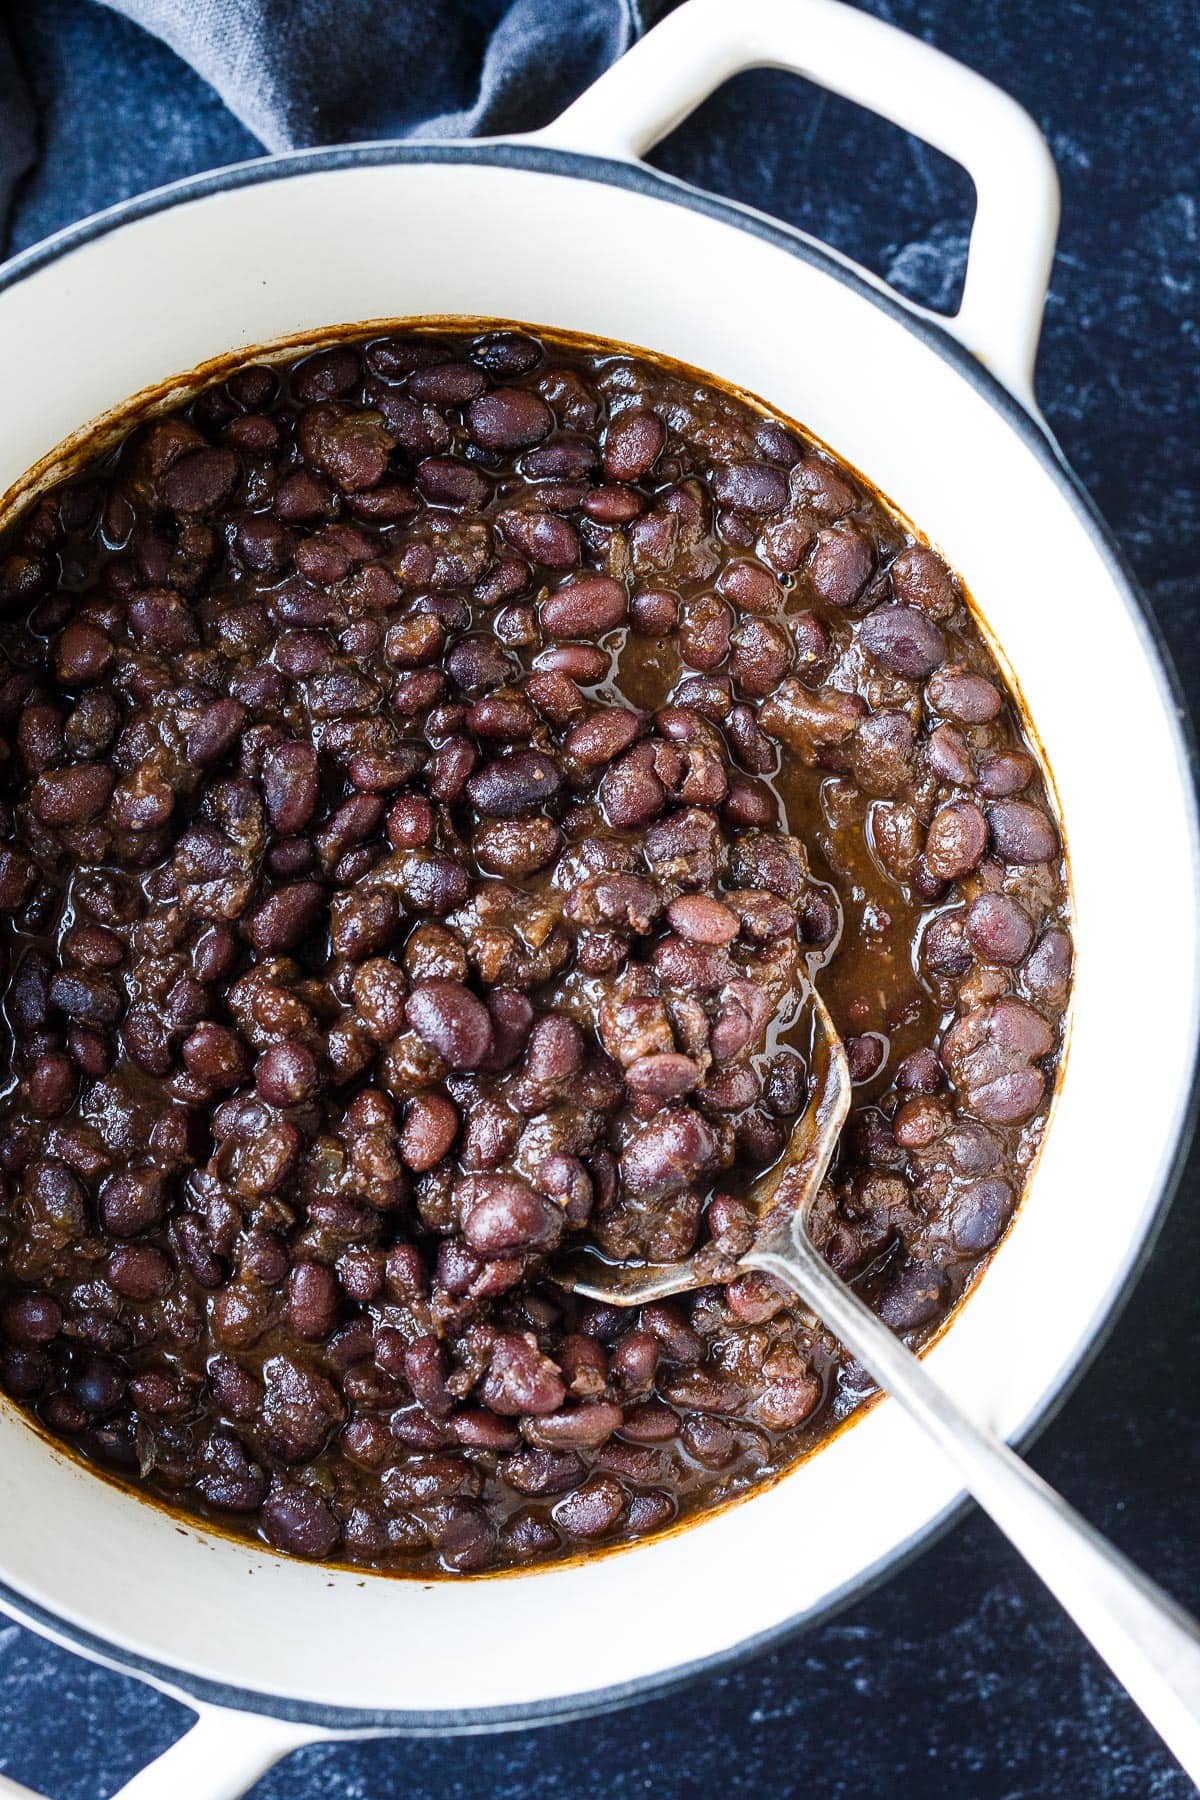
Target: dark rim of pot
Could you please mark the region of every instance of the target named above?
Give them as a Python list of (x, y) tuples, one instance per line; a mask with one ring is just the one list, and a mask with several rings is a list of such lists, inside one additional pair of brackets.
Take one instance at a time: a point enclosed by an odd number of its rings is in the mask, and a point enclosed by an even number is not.
[[(57, 233), (0, 266), (0, 293), (79, 248), (137, 220), (220, 192), (306, 174), (392, 164), (474, 164), (540, 172), (614, 186), (705, 215), (759, 238), (817, 269), (869, 301), (948, 362), (1017, 434), (1095, 541), (1157, 673), (1164, 707), (1175, 723), (1178, 752), (1190, 776), (1195, 842), (1200, 760), (1182, 686), (1160, 629), (1091, 498), (1065, 463), (1046, 431), (984, 366), (937, 322), (920, 315), (818, 242), (760, 213), (690, 186), (650, 168), (521, 142), (420, 143), (396, 142), (302, 151), (227, 167), (140, 195)], [(147, 1679), (182, 1699), (282, 1719), (347, 1735), (393, 1733), (413, 1736), (488, 1732), (564, 1722), (656, 1697), (779, 1645), (869, 1591), (930, 1546), (971, 1504), (966, 1498), (953, 1503), (900, 1545), (806, 1612), (710, 1656), (606, 1688), (514, 1706), (411, 1711), (316, 1704), (213, 1681), (121, 1648), (30, 1600), (0, 1580), (0, 1607), (31, 1628), (118, 1670)], [(1107, 1339), (1153, 1248), (1177, 1186), (1200, 1109), (1200, 1045), (1194, 1045), (1188, 1097), (1158, 1195), (1130, 1248), (1124, 1270), (1097, 1309), (1087, 1332), (1069, 1360), (1054, 1373), (1013, 1443), (1025, 1449), (1060, 1409)], [(1199, 862), (1193, 870), (1200, 901)]]

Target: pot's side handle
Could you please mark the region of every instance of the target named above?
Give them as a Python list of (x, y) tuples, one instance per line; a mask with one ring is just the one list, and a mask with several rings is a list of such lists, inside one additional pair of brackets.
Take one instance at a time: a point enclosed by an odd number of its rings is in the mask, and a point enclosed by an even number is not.
[(267, 1770), (290, 1752), (329, 1735), (321, 1731), (268, 1716), (197, 1704), (198, 1720), (182, 1737), (120, 1789), (112, 1800), (239, 1800)]
[[(275, 1763), (295, 1749), (327, 1738), (331, 1734), (265, 1716), (192, 1703), (199, 1714), (196, 1722), (186, 1733), (119, 1790), (112, 1800), (239, 1800)], [(0, 1800), (42, 1800), (42, 1796), (0, 1774)]]
[(961, 307), (951, 319), (910, 308), (944, 325), (1033, 411), (1033, 369), (1058, 226), (1059, 194), (1054, 162), (1038, 127), (1016, 101), (972, 70), (889, 24), (835, 0), (685, 0), (533, 140), (544, 145), (629, 161), (640, 159), (729, 77), (748, 68), (772, 65), (800, 74), (890, 120), (958, 161), (972, 177), (977, 198)]
[[(329, 1733), (269, 1717), (197, 1704), (198, 1721), (168, 1749), (122, 1787), (112, 1800), (239, 1800), (268, 1769), (294, 1749), (329, 1738)], [(0, 1800), (43, 1800), (38, 1794), (0, 1774)]]

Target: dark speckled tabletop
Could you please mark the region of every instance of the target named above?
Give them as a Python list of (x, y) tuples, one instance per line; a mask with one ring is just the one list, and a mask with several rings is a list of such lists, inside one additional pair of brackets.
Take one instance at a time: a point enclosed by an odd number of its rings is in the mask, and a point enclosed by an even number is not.
[[(974, 1512), (884, 1586), (786, 1646), (671, 1697), (590, 1722), (488, 1738), (321, 1747), (296, 1754), (255, 1789), (256, 1800), (433, 1800), (546, 1800), (564, 1793), (615, 1800), (703, 1791), (860, 1796), (1177, 1800), (1190, 1786), (1044, 1591)], [(936, 43), (1014, 92), (1042, 123), (1063, 178), (1063, 225), (1039, 366), (1039, 395), (1054, 432), (1116, 534), (1166, 634), (1193, 703), (1200, 684), (1200, 220), (1200, 57), (1193, 9), (1181, 0), (1092, 0), (868, 0), (869, 8)], [(965, 177), (929, 150), (790, 78), (763, 73), (733, 82), (657, 154), (663, 167), (797, 222), (884, 273), (905, 292), (937, 305), (954, 297), (971, 201)], [(1098, 1358), (1032, 1451), (1031, 1462), (1103, 1531), (1192, 1608), (1200, 1612), (1200, 1541), (1194, 1496), (1200, 1475), (1200, 1328), (1194, 1248), (1200, 1161), (1194, 1156), (1149, 1267)], [(0, 10), (39, 102), (46, 134), (40, 163), (19, 197), (11, 250), (99, 207), (167, 179), (258, 153), (258, 146), (173, 54), (88, 0), (0, 0)], [(0, 1770), (57, 1800), (99, 1800), (180, 1734), (190, 1717), (174, 1703), (0, 1622)], [(1131, 846), (1129, 957), (1153, 919), (1145, 895), (1154, 855), (1131, 821), (1113, 820), (1114, 839)], [(1115, 1128), (1137, 1129), (1121, 1112), (1120, 1070), (1112, 1071)], [(1095, 1229), (1103, 1229), (1104, 1194), (1095, 1194)]]

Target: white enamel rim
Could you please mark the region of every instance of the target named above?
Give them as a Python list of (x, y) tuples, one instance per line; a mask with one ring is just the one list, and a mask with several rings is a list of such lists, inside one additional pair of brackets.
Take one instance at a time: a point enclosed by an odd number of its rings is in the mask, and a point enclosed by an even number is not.
[[(67, 233), (0, 272), (0, 390), (7, 398), (0, 492), (86, 420), (216, 354), (351, 320), (441, 314), (510, 317), (630, 342), (709, 369), (797, 416), (871, 477), (960, 567), (1016, 673), (1053, 765), (1072, 853), (1078, 958), (1072, 1046), (1050, 1133), (1025, 1206), (987, 1276), (929, 1358), (938, 1375), (1008, 1437), (1024, 1435), (1061, 1394), (1134, 1274), (1164, 1202), (1187, 1122), (1197, 1019), (1197, 828), (1183, 715), (1143, 608), (1090, 507), (1029, 415), (946, 335), (805, 237), (626, 163), (575, 156), (543, 146), (375, 146), (248, 165), (150, 196)], [(912, 1550), (956, 1504), (955, 1484), (886, 1402), (772, 1489), (674, 1537), (579, 1566), (512, 1579), (419, 1585), (289, 1562), (189, 1529), (92, 1477), (39, 1440), (9, 1406), (0, 1411), (4, 1510), (22, 1523), (0, 1546), (3, 1604), (45, 1634), (197, 1700), (302, 1722), (305, 1731), (476, 1730), (562, 1717), (649, 1693), (822, 1614)], [(1107, 978), (1124, 923), (1107, 862), (1112, 818), (1137, 816), (1157, 853), (1161, 929), (1141, 954), (1144, 991), (1155, 996), (1155, 1070), (1130, 1072), (1123, 1050), (1145, 1028)], [(1116, 668), (1125, 684), (1123, 722), (1141, 751), (1137, 769), (1112, 769), (1104, 721), (1093, 717), (1086, 693), (1103, 692)], [(1028, 319), (994, 361), (1018, 389), (1037, 331)], [(1117, 1067), (1137, 1137), (1100, 1140)], [(562, 1619), (589, 1621), (569, 1663), (560, 1649)], [(779, 25), (780, 7), (766, 0), (738, 14)], [(53, 354), (56, 385), (43, 393), (36, 371)], [(898, 35), (872, 21), (876, 58)], [(1020, 532), (997, 532), (997, 495)], [(749, 59), (812, 65), (779, 49)], [(821, 1541), (821, 1562), (794, 1547)], [(701, 1597), (715, 1578), (720, 1608)], [(1073, 640), (1076, 606), (1089, 629)]]

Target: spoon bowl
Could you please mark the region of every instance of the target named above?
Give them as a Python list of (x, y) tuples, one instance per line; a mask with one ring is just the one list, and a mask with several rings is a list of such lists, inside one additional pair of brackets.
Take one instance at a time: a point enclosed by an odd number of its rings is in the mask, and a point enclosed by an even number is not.
[(761, 1257), (785, 1253), (791, 1248), (794, 1229), (801, 1229), (831, 1162), (850, 1107), (852, 1086), (841, 1038), (815, 985), (810, 984), (811, 1045), (809, 1097), (780, 1159), (751, 1185), (745, 1197), (760, 1221), (753, 1249), (740, 1259), (725, 1257), (711, 1243), (683, 1261), (665, 1264), (611, 1262), (589, 1246), (557, 1259), (549, 1271), (555, 1283), (583, 1297), (627, 1309), (731, 1279), (741, 1270), (764, 1267)]
[(549, 1271), (558, 1284), (588, 1298), (630, 1308), (730, 1279), (742, 1270), (762, 1270), (793, 1291), (951, 1461), (964, 1485), (1073, 1618), (1200, 1788), (1200, 1629), (1194, 1619), (1078, 1515), (995, 1434), (980, 1424), (940, 1385), (923, 1362), (827, 1264), (807, 1234), (807, 1216), (832, 1161), (851, 1101), (851, 1082), (843, 1045), (815, 986), (810, 988), (812, 1031), (810, 1095), (782, 1157), (747, 1190), (760, 1222), (752, 1249), (739, 1259), (722, 1258), (713, 1245), (674, 1265), (615, 1264), (586, 1249), (572, 1253)]

